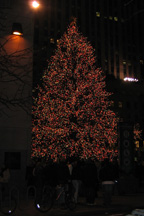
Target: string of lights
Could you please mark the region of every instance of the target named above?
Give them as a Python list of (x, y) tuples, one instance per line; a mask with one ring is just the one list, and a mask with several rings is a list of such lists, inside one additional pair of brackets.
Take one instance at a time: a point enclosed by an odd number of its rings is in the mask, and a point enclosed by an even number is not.
[(56, 162), (59, 158), (66, 158), (74, 156), (84, 159), (92, 157), (96, 157), (97, 159), (102, 160), (107, 157), (112, 157), (117, 154), (117, 150), (115, 148), (115, 144), (117, 140), (117, 118), (115, 113), (110, 108), (111, 103), (108, 99), (111, 94), (105, 90), (105, 74), (98, 68), (96, 68), (96, 61), (93, 48), (84, 36), (82, 36), (79, 32), (75, 21), (73, 21), (68, 28), (60, 40), (54, 56), (52, 56), (48, 67), (43, 76), (42, 83), (42, 87), (38, 86), (38, 96), (34, 98), (33, 115), (33, 125), (32, 154), (32, 158), (44, 158), (47, 160), (50, 158)]

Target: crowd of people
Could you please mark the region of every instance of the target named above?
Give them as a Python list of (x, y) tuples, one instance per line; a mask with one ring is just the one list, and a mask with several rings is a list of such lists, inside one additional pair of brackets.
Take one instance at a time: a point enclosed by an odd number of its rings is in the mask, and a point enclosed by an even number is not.
[[(125, 178), (123, 178), (123, 174), (119, 166), (117, 159), (115, 159), (111, 162), (107, 159), (105, 159), (101, 162), (95, 159), (79, 160), (76, 158), (71, 158), (67, 160), (60, 160), (59, 162), (47, 161), (49, 162), (40, 161), (42, 160), (33, 161), (27, 168), (26, 176), (27, 186), (35, 186), (36, 190), (41, 193), (44, 185), (48, 185), (55, 189), (59, 185), (68, 185), (69, 182), (73, 187), (73, 191), (76, 204), (79, 202), (79, 196), (84, 196), (87, 204), (90, 205), (95, 205), (96, 199), (98, 196), (98, 191), (101, 190), (103, 191), (103, 205), (108, 206), (111, 204), (111, 199), (114, 192), (115, 187), (118, 182), (120, 187), (120, 180), (125, 181)], [(10, 170), (4, 164), (0, 169), (0, 188), (4, 197), (8, 187), (8, 183), (10, 179)], [(135, 163), (135, 169), (132, 175), (137, 179), (137, 181), (140, 188), (143, 183), (144, 179), (144, 163), (143, 161), (140, 163)], [(119, 192), (120, 194), (123, 188), (119, 187)], [(130, 182), (127, 183), (130, 185)]]
[(85, 196), (86, 202), (89, 205), (95, 205), (96, 197), (97, 199), (99, 187), (102, 187), (103, 193), (103, 205), (110, 205), (111, 201), (111, 197), (113, 192), (114, 184), (115, 180), (119, 178), (118, 165), (116, 161), (110, 162), (107, 158), (102, 162), (95, 160), (90, 159), (83, 161), (79, 161), (75, 158), (72, 158), (66, 161), (64, 160), (59, 161), (59, 163), (55, 163), (51, 161), (45, 163), (41, 161), (37, 161), (34, 166), (28, 167), (27, 178), (27, 182), (28, 186), (33, 185), (38, 189), (43, 188), (44, 185), (50, 185), (51, 187), (55, 187), (58, 185), (66, 185), (69, 181), (73, 185), (74, 191), (74, 197), (77, 204), (80, 195)]

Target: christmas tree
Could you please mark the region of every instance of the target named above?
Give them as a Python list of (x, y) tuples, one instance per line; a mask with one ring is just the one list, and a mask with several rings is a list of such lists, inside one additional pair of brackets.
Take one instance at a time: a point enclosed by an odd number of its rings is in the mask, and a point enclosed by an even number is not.
[(64, 33), (57, 46), (54, 56), (52, 56), (48, 68), (44, 73), (42, 80), (42, 85), (37, 88), (38, 92), (38, 96), (34, 98), (33, 115), (33, 126), (32, 130), (33, 134), (32, 145), (32, 158), (43, 158), (56, 160), (59, 158), (67, 158), (73, 156), (86, 159), (87, 158), (95, 157), (100, 160), (107, 157), (107, 156), (112, 157), (115, 153), (114, 147), (117, 140), (117, 119), (115, 113), (110, 109), (111, 103), (109, 100), (110, 93), (106, 91), (105, 75), (100, 69), (96, 67), (96, 60), (93, 48), (84, 36), (79, 32), (75, 20), (69, 26), (66, 33)]

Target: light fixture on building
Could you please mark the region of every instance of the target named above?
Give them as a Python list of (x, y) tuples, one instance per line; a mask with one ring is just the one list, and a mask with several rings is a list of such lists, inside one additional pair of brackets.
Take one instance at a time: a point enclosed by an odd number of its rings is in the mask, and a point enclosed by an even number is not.
[(125, 77), (124, 80), (124, 81), (133, 82), (138, 82), (138, 79), (129, 77)]
[(14, 35), (18, 35), (19, 36), (23, 35), (23, 32), (21, 23), (13, 23), (12, 30), (12, 34)]

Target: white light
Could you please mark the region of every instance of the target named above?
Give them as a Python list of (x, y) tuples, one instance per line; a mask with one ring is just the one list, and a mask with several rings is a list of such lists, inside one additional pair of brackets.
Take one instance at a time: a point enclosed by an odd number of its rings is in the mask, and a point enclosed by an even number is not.
[(37, 208), (40, 208), (40, 206), (41, 205), (37, 204)]
[(126, 77), (125, 76), (124, 81), (133, 82), (138, 82), (138, 79), (134, 78)]
[(33, 1), (32, 4), (32, 5), (34, 8), (38, 8), (39, 7), (39, 3), (37, 1)]

